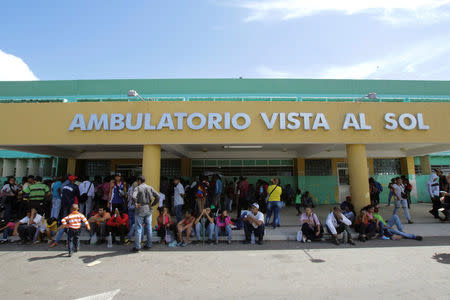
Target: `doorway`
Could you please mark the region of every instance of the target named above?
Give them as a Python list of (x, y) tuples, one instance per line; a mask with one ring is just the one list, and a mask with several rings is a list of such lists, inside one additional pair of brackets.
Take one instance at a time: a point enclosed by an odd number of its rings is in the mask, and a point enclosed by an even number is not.
[(350, 195), (350, 189), (349, 178), (348, 167), (347, 163), (339, 162), (337, 165), (338, 184), (339, 190), (339, 201), (340, 203), (344, 202), (346, 197)]

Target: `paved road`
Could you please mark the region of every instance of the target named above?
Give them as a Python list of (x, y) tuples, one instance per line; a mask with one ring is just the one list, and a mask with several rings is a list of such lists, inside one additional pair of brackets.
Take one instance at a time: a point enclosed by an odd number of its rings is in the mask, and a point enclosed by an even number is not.
[(174, 249), (156, 245), (152, 251), (135, 254), (128, 253), (129, 247), (115, 246), (111, 249), (101, 246), (84, 246), (81, 252), (68, 259), (62, 247), (49, 251), (45, 244), (34, 247), (11, 244), (0, 246), (0, 265), (4, 275), (0, 283), (0, 299), (99, 299), (150, 299), (241, 299), (297, 299), (309, 297), (316, 299), (389, 299), (397, 298), (419, 299), (450, 299), (450, 291), (448, 287), (450, 271), (450, 237), (430, 237), (421, 242), (413, 240), (387, 241), (377, 240), (359, 244), (355, 247), (344, 245), (337, 247), (329, 243), (302, 244), (293, 242), (268, 242), (264, 245), (221, 244), (217, 246), (198, 245)]

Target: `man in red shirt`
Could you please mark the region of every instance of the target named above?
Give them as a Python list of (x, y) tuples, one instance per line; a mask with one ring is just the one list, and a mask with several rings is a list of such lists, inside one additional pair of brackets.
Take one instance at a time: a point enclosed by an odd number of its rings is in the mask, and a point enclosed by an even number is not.
[(128, 215), (124, 213), (120, 214), (120, 212), (118, 208), (115, 209), (115, 214), (111, 216), (111, 217), (107, 222), (107, 232), (112, 234), (112, 239), (114, 244), (116, 241), (116, 236), (119, 235), (120, 239), (120, 244), (124, 244), (125, 239), (125, 235), (128, 233), (129, 229), (129, 219)]

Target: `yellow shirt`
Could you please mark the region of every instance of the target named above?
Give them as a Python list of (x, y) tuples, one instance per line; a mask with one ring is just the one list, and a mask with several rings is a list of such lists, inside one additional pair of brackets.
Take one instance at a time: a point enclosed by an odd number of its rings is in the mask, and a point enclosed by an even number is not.
[(270, 194), (268, 201), (281, 201), (282, 188), (279, 186), (273, 185), (269, 185), (267, 192), (269, 196)]
[(55, 221), (51, 224), (47, 224), (47, 228), (51, 231), (52, 231), (56, 232), (57, 230), (57, 222)]

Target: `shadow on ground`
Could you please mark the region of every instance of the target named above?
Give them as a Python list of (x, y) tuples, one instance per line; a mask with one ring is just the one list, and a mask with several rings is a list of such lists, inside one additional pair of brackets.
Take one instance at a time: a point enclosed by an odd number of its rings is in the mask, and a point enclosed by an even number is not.
[(432, 258), (436, 260), (438, 262), (444, 264), (450, 264), (450, 253), (442, 253), (438, 254), (436, 253)]

